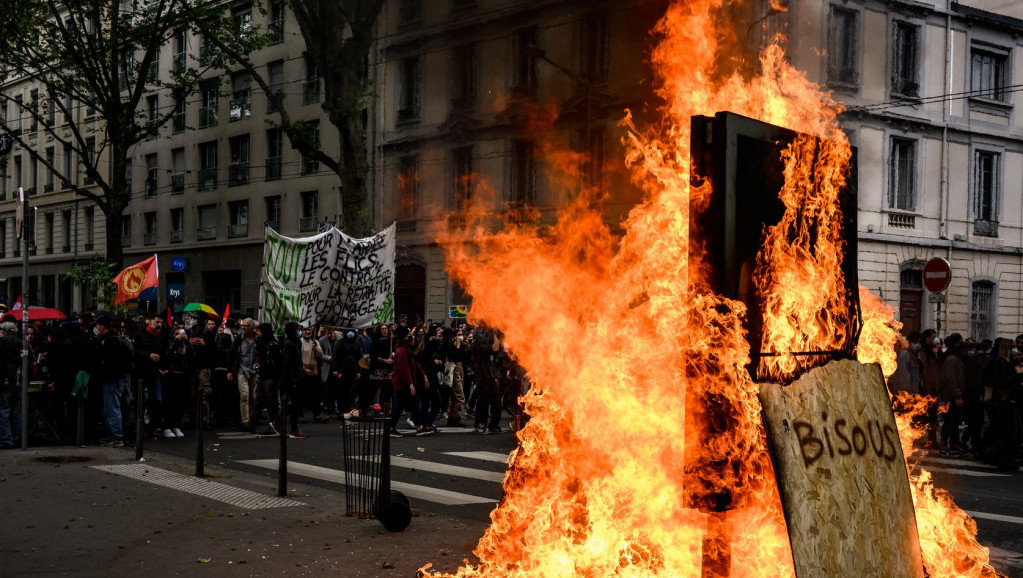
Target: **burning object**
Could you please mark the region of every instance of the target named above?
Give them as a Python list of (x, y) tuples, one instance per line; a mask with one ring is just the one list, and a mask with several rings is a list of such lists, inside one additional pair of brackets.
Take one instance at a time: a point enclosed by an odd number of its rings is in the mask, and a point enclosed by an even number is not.
[[(479, 562), (460, 568), (458, 576), (531, 577), (626, 576), (794, 576), (796, 568), (763, 422), (757, 382), (750, 376), (751, 352), (785, 352), (757, 364), (758, 379), (787, 382), (820, 362), (792, 352), (865, 350), (864, 337), (880, 342), (895, 335), (890, 322), (876, 322), (877, 331), (857, 331), (850, 315), (848, 281), (842, 274), (842, 216), (839, 199), (853, 154), (835, 118), (841, 106), (789, 64), (778, 46), (767, 47), (753, 67), (730, 67), (733, 4), (694, 1), (673, 3), (657, 27), (651, 59), (658, 72), (664, 123), (652, 130), (631, 129), (626, 162), (646, 196), (623, 223), (624, 237), (615, 240), (599, 215), (582, 202), (567, 207), (545, 235), (525, 225), (495, 233), (486, 227), (486, 206), (469, 215), (464, 229), (438, 233), (452, 278), (473, 296), (473, 317), (500, 328), (535, 386), (522, 401), (531, 418), (521, 432), (504, 487), (505, 494), (475, 552)], [(690, 141), (692, 117), (726, 110), (807, 135), (781, 147), (784, 184), (775, 192), (785, 209), (766, 231), (754, 261), (748, 262), (763, 315), (761, 338), (750, 345), (745, 301), (716, 291), (708, 238), (690, 212), (710, 205), (712, 184), (692, 180)], [(985, 554), (955, 507), (915, 478), (911, 483), (924, 566), (933, 576), (980, 576), (989, 571)], [(792, 228), (820, 233), (789, 242)], [(955, 526), (955, 541), (937, 533), (948, 524)]]

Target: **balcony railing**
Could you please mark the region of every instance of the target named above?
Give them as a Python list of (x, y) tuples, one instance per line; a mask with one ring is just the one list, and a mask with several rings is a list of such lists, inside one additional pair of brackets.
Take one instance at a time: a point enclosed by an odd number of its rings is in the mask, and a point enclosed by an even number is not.
[(185, 69), (187, 60), (187, 52), (182, 52), (174, 55), (173, 60), (173, 70), (176, 72), (181, 72)]
[(178, 194), (184, 192), (184, 181), (185, 175), (182, 173), (171, 174), (171, 192), (174, 194)]
[(396, 226), (396, 232), (415, 232), (417, 229), (417, 220), (398, 220)]
[(229, 225), (228, 230), (228, 237), (231, 238), (245, 237), (248, 236), (248, 223), (244, 224), (239, 224)]
[(44, 193), (50, 193), (54, 191), (54, 183), (50, 182), (52, 183), (46, 183), (44, 186)]
[(273, 230), (278, 231), (280, 230), (280, 219), (270, 219), (266, 221), (266, 225), (273, 229)]
[(216, 227), (203, 227), (197, 229), (196, 238), (201, 241), (204, 240), (210, 240), (216, 238)]
[(312, 231), (317, 229), (317, 219), (314, 215), (310, 217), (302, 217), (300, 220), (300, 231)]
[(244, 96), (230, 100), (229, 121), (233, 122), (245, 119), (250, 116), (251, 108), (250, 97), (248, 93)]
[(199, 109), (199, 128), (209, 127), (217, 124), (218, 122), (217, 108), (209, 106), (204, 106)]
[(303, 106), (313, 104), (319, 102), (320, 96), (320, 86), (319, 79), (311, 79), (303, 82), (303, 93), (302, 104)]
[(201, 191), (212, 190), (216, 188), (216, 167), (211, 167), (213, 168), (200, 169), (198, 173), (198, 190)]
[[(121, 234), (121, 243), (122, 247), (131, 247), (131, 238), (130, 234)], [(66, 247), (63, 252), (69, 252), (70, 247)]]
[(282, 161), (281, 157), (266, 158), (266, 169), (265, 180), (268, 181), (279, 180), (281, 177), (281, 169)]
[(229, 165), (229, 181), (228, 186), (235, 186), (247, 184), (249, 180), (249, 165), (247, 161), (243, 163), (237, 163)]
[(182, 133), (185, 129), (185, 116), (184, 112), (178, 112), (173, 115), (172, 122), (172, 129), (173, 133)]
[(155, 178), (147, 178), (145, 182), (145, 197), (152, 197), (156, 195), (157, 182)]
[(183, 236), (184, 238), (183, 230), (172, 230), (170, 234), (170, 242), (174, 243), (178, 243), (183, 242)]
[(974, 222), (974, 235), (989, 237), (998, 237), (998, 229), (999, 221), (980, 219), (976, 219)]
[(915, 215), (902, 213), (888, 213), (888, 225), (891, 227), (896, 228), (915, 229)]
[(155, 245), (156, 241), (156, 232), (148, 232), (144, 234), (144, 245)]
[(282, 43), (284, 39), (284, 22), (283, 18), (278, 20), (273, 20), (269, 23), (268, 30), (269, 33), (268, 44), (272, 45)]

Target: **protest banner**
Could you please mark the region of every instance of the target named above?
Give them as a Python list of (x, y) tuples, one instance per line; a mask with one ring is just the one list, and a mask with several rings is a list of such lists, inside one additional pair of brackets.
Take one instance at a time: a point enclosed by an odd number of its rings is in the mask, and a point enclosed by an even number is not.
[(395, 229), (393, 225), (371, 237), (359, 239), (351, 237), (334, 228), (310, 237), (297, 238), (285, 237), (267, 226), (260, 296), (260, 321), (272, 324), (278, 332), (287, 321), (296, 321), (303, 325), (320, 324), (337, 327), (359, 327), (392, 321), (394, 313)]

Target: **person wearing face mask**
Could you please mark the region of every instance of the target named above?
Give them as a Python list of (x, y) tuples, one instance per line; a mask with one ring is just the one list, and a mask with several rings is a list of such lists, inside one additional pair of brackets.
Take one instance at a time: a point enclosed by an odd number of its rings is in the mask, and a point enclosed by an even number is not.
[(921, 346), (920, 342), (921, 336), (920, 332), (914, 331), (908, 336), (908, 340), (899, 339), (901, 348), (897, 355), (897, 368), (888, 381), (889, 390), (893, 393), (904, 391), (915, 395), (920, 393), (922, 377), (921, 370), (921, 365), (918, 355)]
[(163, 438), (179, 438), (185, 436), (181, 430), (182, 419), (189, 396), (189, 375), (194, 362), (194, 354), (185, 329), (181, 327), (175, 329), (163, 360), (165, 370), (164, 401), (165, 405)]

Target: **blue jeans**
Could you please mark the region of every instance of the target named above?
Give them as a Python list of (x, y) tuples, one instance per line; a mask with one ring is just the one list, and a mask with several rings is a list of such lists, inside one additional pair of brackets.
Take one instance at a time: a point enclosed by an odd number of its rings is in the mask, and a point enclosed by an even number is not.
[(112, 382), (104, 383), (102, 387), (103, 400), (102, 413), (102, 417), (111, 438), (118, 440), (123, 439), (122, 419), (121, 408), (122, 401), (125, 391), (125, 382), (123, 378)]

